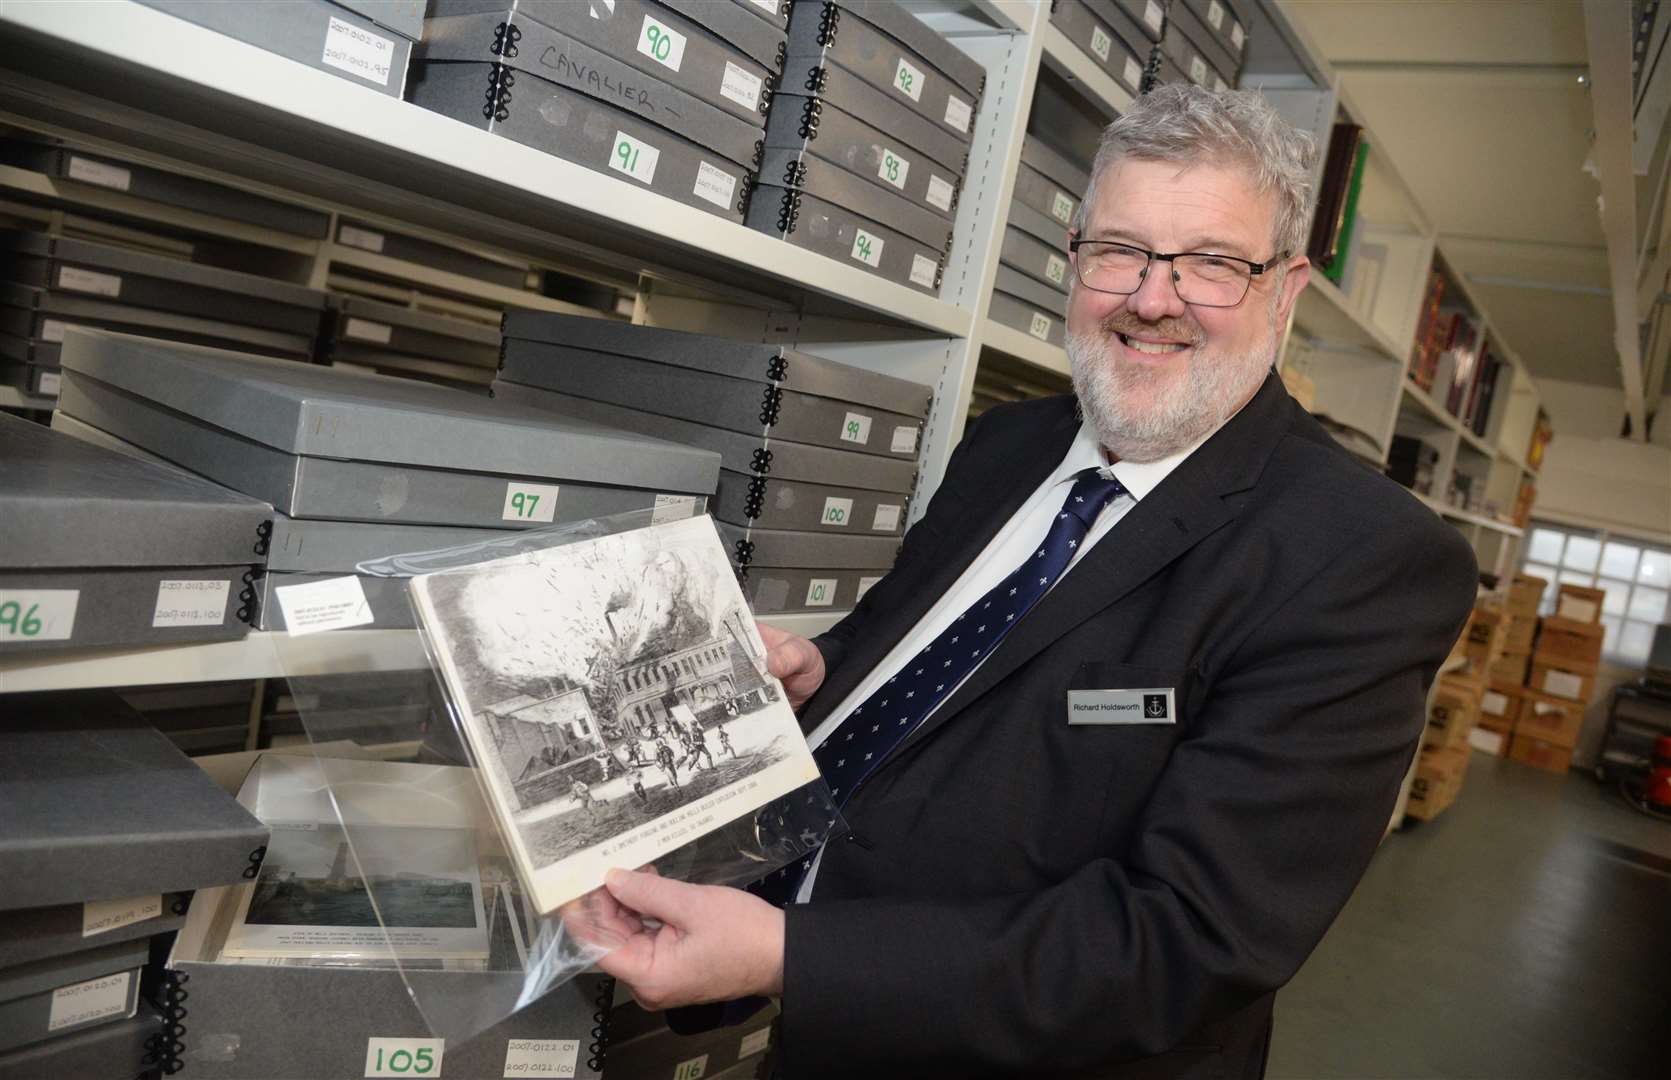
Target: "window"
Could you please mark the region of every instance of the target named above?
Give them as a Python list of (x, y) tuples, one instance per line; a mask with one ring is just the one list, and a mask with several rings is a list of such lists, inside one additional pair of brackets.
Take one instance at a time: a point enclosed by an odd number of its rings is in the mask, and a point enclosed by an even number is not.
[(1603, 658), (1632, 668), (1645, 665), (1656, 624), (1671, 621), (1671, 548), (1600, 532), (1534, 521), (1523, 554), (1521, 571), (1550, 581), (1539, 610), (1540, 615), (1554, 614), (1559, 583), (1605, 590), (1601, 621), (1605, 629)]

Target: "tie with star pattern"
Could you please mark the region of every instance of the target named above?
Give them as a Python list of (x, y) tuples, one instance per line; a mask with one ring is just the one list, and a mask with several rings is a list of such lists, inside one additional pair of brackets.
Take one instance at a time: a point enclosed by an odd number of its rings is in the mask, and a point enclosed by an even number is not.
[[(1127, 489), (1095, 468), (1081, 471), (1061, 510), (1034, 553), (955, 620), (847, 717), (812, 754), (838, 808), (844, 807), (854, 790), (929, 716), (996, 647), (1066, 569), (1100, 511)], [(814, 858), (810, 854), (762, 880), (750, 890), (780, 906), (795, 895)]]

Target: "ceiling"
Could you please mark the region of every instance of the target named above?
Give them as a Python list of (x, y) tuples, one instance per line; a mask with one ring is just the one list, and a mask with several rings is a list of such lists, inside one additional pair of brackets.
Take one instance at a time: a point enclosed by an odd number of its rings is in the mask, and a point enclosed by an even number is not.
[(1578, 80), (1588, 67), (1582, 3), (1577, 0), (1284, 0), (1282, 8), (1337, 70), (1355, 112), (1408, 186), (1454, 269), (1464, 275), (1507, 344), (1541, 377), (1618, 387), (1622, 384), (1614, 345), (1607, 253), (1597, 206), (1599, 185), (1582, 167), (1591, 150), (1592, 106), (1588, 87)]

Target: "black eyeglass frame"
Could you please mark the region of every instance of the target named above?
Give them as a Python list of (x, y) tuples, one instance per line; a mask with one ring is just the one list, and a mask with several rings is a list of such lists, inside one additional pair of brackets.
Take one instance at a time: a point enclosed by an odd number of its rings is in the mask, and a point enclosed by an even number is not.
[[(1222, 305), (1198, 304), (1192, 301), (1183, 301), (1194, 306), (1205, 307), (1232, 308), (1239, 306), (1251, 288), (1252, 278), (1272, 270), (1290, 255), (1287, 251), (1279, 252), (1263, 263), (1213, 252), (1196, 251), (1169, 253), (1151, 251), (1125, 242), (1084, 238), (1077, 238), (1069, 241), (1068, 250), (1077, 256), (1081, 247), (1086, 244), (1100, 244), (1119, 247), (1146, 255), (1147, 262), (1139, 277), (1138, 287), (1128, 292), (1099, 288), (1085, 282), (1076, 263), (1075, 276), (1087, 289), (1111, 295), (1134, 295), (1146, 280), (1149, 268), (1157, 261), (1174, 262), (1179, 258), (1191, 256), (1210, 257), (1242, 264), (1248, 268), (1248, 287), (1234, 304)], [(1174, 265), (1171, 276), (1174, 292), (1183, 300), (1181, 294), (1177, 294), (1178, 276)]]

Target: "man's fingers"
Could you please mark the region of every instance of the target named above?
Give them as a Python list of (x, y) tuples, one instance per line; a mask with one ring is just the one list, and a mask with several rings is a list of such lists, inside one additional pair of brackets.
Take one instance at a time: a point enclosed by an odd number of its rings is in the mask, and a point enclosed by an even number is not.
[(606, 887), (618, 901), (642, 915), (653, 917), (676, 927), (686, 924), (685, 914), (689, 909), (697, 887), (649, 873), (611, 870), (606, 877)]

